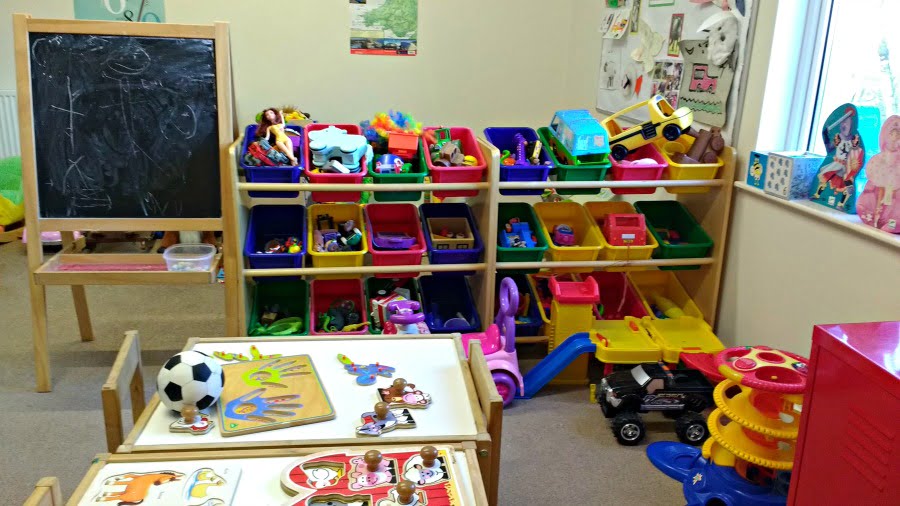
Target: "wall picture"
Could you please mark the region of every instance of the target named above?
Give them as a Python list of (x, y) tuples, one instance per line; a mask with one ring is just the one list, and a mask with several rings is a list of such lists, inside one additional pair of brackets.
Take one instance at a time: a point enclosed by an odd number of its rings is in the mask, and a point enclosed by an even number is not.
[(681, 41), (684, 24), (684, 14), (673, 14), (671, 18), (667, 50), (667, 55), (675, 57), (680, 56), (680, 50), (679, 45)]

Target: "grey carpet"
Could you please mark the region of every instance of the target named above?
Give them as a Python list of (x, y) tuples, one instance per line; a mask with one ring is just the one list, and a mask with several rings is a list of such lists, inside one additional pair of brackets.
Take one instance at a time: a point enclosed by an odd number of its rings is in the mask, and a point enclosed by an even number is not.
[[(148, 395), (153, 392), (158, 365), (180, 348), (187, 336), (215, 336), (223, 334), (221, 286), (161, 287), (87, 287), (97, 341), (88, 344), (80, 342), (70, 292), (65, 286), (48, 288), (50, 343), (54, 391), (46, 394), (35, 393), (31, 347), (30, 316), (24, 248), (19, 242), (0, 246), (0, 307), (2, 311), (2, 351), (0, 355), (0, 400), (2, 424), (0, 435), (0, 505), (21, 505), (40, 476), (58, 476), (67, 498), (82, 478), (95, 454), (106, 451), (99, 389), (106, 378), (125, 330), (138, 329), (141, 333)], [(681, 486), (660, 473), (646, 460), (645, 445), (630, 448), (617, 445), (597, 405), (588, 402), (587, 388), (558, 389), (550, 387), (531, 401), (518, 401), (504, 413), (500, 498), (501, 505), (577, 504), (582, 505), (683, 505)], [(650, 440), (674, 439), (671, 423), (661, 418), (649, 418)]]

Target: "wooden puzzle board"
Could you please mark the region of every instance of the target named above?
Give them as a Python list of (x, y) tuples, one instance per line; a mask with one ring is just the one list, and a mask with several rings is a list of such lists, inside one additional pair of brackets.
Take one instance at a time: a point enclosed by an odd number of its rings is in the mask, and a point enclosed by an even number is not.
[(216, 404), (220, 422), (218, 426), (222, 435), (228, 437), (254, 432), (280, 429), (291, 426), (315, 423), (334, 418), (334, 411), (312, 361), (308, 355), (297, 355), (228, 364), (223, 367), (225, 381), (222, 396)]
[[(450, 338), (421, 338), (417, 339), (292, 340), (224, 340), (217, 342), (202, 341), (192, 348), (211, 355), (216, 351), (247, 354), (250, 344), (256, 344), (260, 353), (266, 355), (279, 353), (285, 356), (306, 354), (311, 357), (337, 416), (329, 421), (225, 438), (216, 429), (203, 436), (171, 433), (167, 427), (175, 419), (163, 405), (157, 405), (143, 430), (137, 435), (131, 452), (159, 451), (158, 446), (188, 446), (194, 449), (211, 449), (253, 445), (301, 440), (307, 445), (332, 443), (336, 439), (342, 444), (374, 444), (369, 438), (356, 438), (355, 430), (360, 424), (360, 413), (371, 410), (377, 400), (376, 387), (388, 387), (394, 379), (380, 377), (374, 386), (365, 387), (357, 385), (355, 376), (348, 374), (337, 358), (337, 354), (346, 354), (356, 363), (378, 362), (397, 368), (394, 378), (403, 377), (433, 397), (432, 406), (413, 412), (418, 426), (414, 429), (399, 431), (378, 438), (383, 441), (419, 441), (423, 438), (446, 438), (457, 441), (474, 439), (478, 433), (473, 412), (474, 399), (470, 398), (456, 342)], [(218, 413), (211, 414), (218, 424)]]
[[(75, 494), (83, 494), (98, 487), (105, 477), (126, 472), (147, 472), (171, 468), (175, 465), (189, 465), (199, 467), (210, 466), (240, 469), (240, 478), (232, 505), (280, 506), (292, 499), (281, 486), (281, 473), (289, 465), (300, 457), (296, 455), (288, 457), (253, 458), (247, 459), (229, 459), (154, 461), (130, 463), (106, 463), (97, 475), (90, 478), (90, 482), (82, 482)], [(470, 461), (466, 451), (454, 451), (455, 462), (454, 473), (463, 506), (476, 505), (476, 489), (482, 484), (474, 484), (470, 470), (473, 465), (476, 470), (478, 464)], [(87, 495), (72, 497), (70, 503), (79, 504), (80, 499), (89, 500)]]

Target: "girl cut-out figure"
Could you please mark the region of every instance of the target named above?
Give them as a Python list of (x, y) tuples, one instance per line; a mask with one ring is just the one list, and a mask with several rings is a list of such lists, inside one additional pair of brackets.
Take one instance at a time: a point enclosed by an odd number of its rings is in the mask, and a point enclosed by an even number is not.
[(286, 156), (288, 157), (292, 165), (297, 165), (298, 161), (293, 152), (293, 143), (285, 132), (285, 123), (282, 112), (274, 108), (268, 108), (262, 112), (261, 119), (256, 132), (257, 137), (263, 138)]
[(863, 222), (871, 226), (893, 233), (900, 233), (900, 199), (900, 143), (900, 116), (895, 115), (888, 118), (883, 125), (880, 134), (880, 153), (873, 156), (867, 165), (866, 170), (868, 181), (857, 203), (857, 212)]

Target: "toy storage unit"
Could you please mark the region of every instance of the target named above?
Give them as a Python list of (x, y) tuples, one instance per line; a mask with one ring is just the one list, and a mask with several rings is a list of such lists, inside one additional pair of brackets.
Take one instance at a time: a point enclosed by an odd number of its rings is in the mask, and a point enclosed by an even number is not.
[[(364, 155), (361, 160), (359, 172), (347, 174), (313, 172), (314, 167), (312, 156), (309, 150), (309, 133), (326, 129), (331, 126), (346, 130), (347, 134), (362, 135), (359, 125), (341, 124), (329, 124), (313, 123), (304, 128), (305, 134), (306, 157), (307, 163), (303, 173), (309, 182), (315, 184), (361, 184), (368, 171), (367, 165), (368, 161)], [(361, 191), (341, 192), (325, 192), (311, 191), (310, 198), (315, 202), (358, 202), (361, 197)]]
[[(659, 246), (655, 253), (655, 258), (665, 259), (684, 258), (704, 258), (712, 251), (713, 241), (687, 209), (680, 203), (676, 201), (642, 201), (635, 203), (635, 209), (646, 217), (648, 231), (652, 234)], [(663, 230), (673, 231), (677, 232), (680, 242), (674, 244), (663, 234)], [(681, 266), (677, 267), (664, 267), (663, 270), (687, 270), (700, 268), (698, 266)]]
[(302, 318), (302, 324), (295, 331), (285, 334), (279, 333), (278, 336), (298, 336), (307, 335), (309, 331), (310, 314), (309, 307), (310, 301), (308, 283), (300, 278), (287, 278), (283, 280), (260, 278), (255, 286), (253, 301), (253, 309), (249, 319), (248, 336), (258, 326), (261, 315), (266, 307), (270, 308), (274, 305), (278, 305), (280, 309), (291, 317)]
[(481, 328), (481, 320), (474, 301), (471, 290), (464, 276), (460, 275), (451, 276), (423, 276), (418, 279), (421, 290), (422, 305), (425, 315), (425, 321), (429, 329), (433, 333), (473, 332)]
[[(296, 166), (255, 166), (244, 163), (243, 156), (247, 151), (249, 145), (256, 140), (255, 133), (258, 125), (250, 125), (245, 128), (244, 142), (242, 146), (240, 166), (243, 170), (247, 181), (253, 183), (298, 183), (305, 163), (304, 132), (301, 127), (291, 126), (285, 128), (294, 145), (294, 153), (300, 163)], [(296, 198), (300, 192), (268, 192), (252, 191), (247, 194), (253, 198)], [(300, 133), (298, 135), (290, 135), (290, 130)]]
[(310, 318), (310, 334), (324, 336), (357, 335), (367, 334), (368, 325), (364, 325), (360, 329), (344, 332), (325, 332), (318, 330), (322, 314), (327, 313), (330, 307), (338, 301), (351, 301), (359, 315), (361, 323), (368, 323), (368, 312), (366, 308), (366, 301), (364, 297), (362, 281), (358, 279), (315, 279), (310, 284), (311, 299)]
[[(387, 318), (387, 313), (386, 302), (376, 303), (375, 298), (380, 297), (385, 298), (393, 294), (395, 288), (399, 288), (403, 290), (408, 290), (410, 295), (408, 299), (421, 302), (420, 292), (416, 278), (389, 278), (371, 277), (366, 279), (365, 284), (365, 293), (367, 308), (369, 315), (369, 333), (374, 334), (382, 334), (383, 320)], [(392, 296), (391, 300), (395, 300)]]
[[(423, 148), (420, 154), (420, 158), (431, 174), (432, 183), (472, 183), (481, 182), (486, 171), (487, 164), (471, 129), (464, 127), (449, 127), (451, 141), (459, 140), (461, 151), (466, 155), (475, 157), (476, 161), (475, 165), (471, 166), (447, 167), (433, 165), (430, 155), (431, 145), (423, 135)], [(449, 197), (472, 197), (478, 194), (477, 190), (456, 190), (452, 191), (434, 191), (433, 195), (441, 199)], [(427, 127), (423, 131), (435, 130), (441, 127)]]
[[(593, 261), (597, 259), (602, 247), (602, 239), (599, 230), (593, 220), (582, 205), (574, 202), (541, 202), (534, 205), (534, 209), (542, 226), (544, 236), (549, 248), (550, 258), (554, 261)], [(575, 246), (559, 246), (553, 242), (554, 226), (568, 225), (575, 234)], [(586, 268), (568, 270), (564, 272), (588, 272), (594, 269)]]
[[(363, 265), (365, 255), (368, 251), (367, 234), (361, 206), (354, 204), (314, 204), (308, 208), (307, 243), (308, 254), (312, 257), (313, 267), (351, 267)], [(314, 237), (318, 217), (328, 215), (333, 219), (335, 226), (347, 220), (353, 220), (362, 233), (363, 236), (360, 249), (356, 251), (322, 252), (316, 251)]]
[[(498, 216), (497, 227), (498, 231), (497, 256), (497, 262), (538, 262), (542, 260), (548, 247), (547, 241), (543, 227), (532, 206), (526, 203), (500, 203), (498, 207)], [(505, 247), (501, 245), (502, 237), (506, 232), (504, 227), (513, 219), (517, 219), (521, 222), (527, 224), (533, 236), (534, 242), (534, 247)], [(512, 269), (508, 272), (537, 272), (539, 269)]]
[[(419, 265), (426, 248), (426, 243), (422, 230), (416, 206), (409, 204), (370, 204), (365, 206), (366, 227), (368, 231), (366, 238), (369, 251), (372, 256), (373, 265), (378, 266), (401, 265)], [(404, 249), (392, 249), (381, 246), (380, 234), (398, 234), (405, 235), (412, 244)], [(419, 272), (407, 272), (405, 273), (376, 273), (376, 277), (416, 277)]]
[[(370, 163), (369, 175), (375, 184), (421, 184), (429, 174), (427, 165), (422, 163), (422, 157), (418, 155), (404, 162), (412, 164), (409, 173), (382, 173), (372, 170), (374, 166), (374, 161)], [(419, 201), (422, 197), (422, 191), (379, 191), (373, 193), (373, 199), (377, 202), (414, 202)], [(423, 150), (421, 138), (418, 141), (418, 150), (420, 154)], [(378, 154), (374, 155), (377, 161)]]
[[(553, 167), (545, 147), (542, 145), (539, 157), (540, 164), (535, 165), (530, 163), (526, 164), (504, 165), (501, 160), (500, 173), (500, 181), (544, 182)], [(516, 138), (518, 133), (529, 143), (539, 140), (538, 134), (533, 129), (526, 127), (489, 127), (484, 130), (486, 140), (502, 152), (509, 151), (511, 157), (517, 157), (518, 144)], [(536, 190), (501, 190), (500, 195), (539, 195), (543, 193), (542, 189)], [(526, 153), (527, 158), (531, 153)]]
[[(628, 154), (622, 162), (610, 156), (612, 180), (620, 181), (651, 180), (659, 180), (668, 166), (667, 162), (654, 144), (650, 143), (640, 147)], [(612, 194), (653, 194), (657, 188), (612, 188)], [(626, 163), (642, 159), (651, 159), (656, 163), (637, 165)]]
[[(250, 267), (256, 269), (297, 268), (302, 266), (305, 249), (304, 241), (307, 236), (305, 214), (305, 207), (298, 205), (259, 205), (251, 208), (248, 227), (245, 241), (244, 254), (249, 260)], [(265, 243), (275, 239), (284, 240), (290, 237), (296, 237), (299, 242), (300, 249), (299, 253), (264, 253)]]
[[(580, 163), (560, 157), (553, 147), (558, 144), (560, 149), (566, 149), (557, 142), (551, 130), (547, 127), (542, 127), (537, 130), (540, 139), (546, 147), (548, 155), (555, 168), (557, 181), (603, 181), (611, 165), (608, 155), (595, 155), (581, 158)], [(601, 188), (598, 184), (598, 188), (578, 189), (558, 189), (557, 193), (564, 195), (595, 195), (600, 193)]]
[[(606, 260), (645, 260), (650, 259), (653, 253), (658, 246), (658, 242), (651, 232), (648, 224), (646, 235), (646, 245), (628, 246), (614, 246), (609, 243), (603, 232), (603, 222), (608, 214), (633, 214), (638, 213), (632, 205), (624, 201), (610, 201), (606, 202), (589, 202), (585, 204), (585, 209), (597, 225), (601, 240), (601, 246), (600, 258)], [(625, 270), (634, 268), (621, 268)], [(609, 270), (616, 270), (614, 267)]]
[[(719, 169), (724, 163), (722, 159), (717, 157), (717, 163), (683, 164), (674, 162), (671, 157), (673, 153), (687, 153), (695, 140), (689, 135), (683, 135), (674, 141), (669, 141), (663, 138), (657, 139), (655, 143), (667, 165), (664, 178), (672, 180), (692, 180), (711, 179), (715, 178)], [(688, 193), (705, 193), (709, 191), (709, 187), (667, 187), (666, 191), (673, 194)]]

